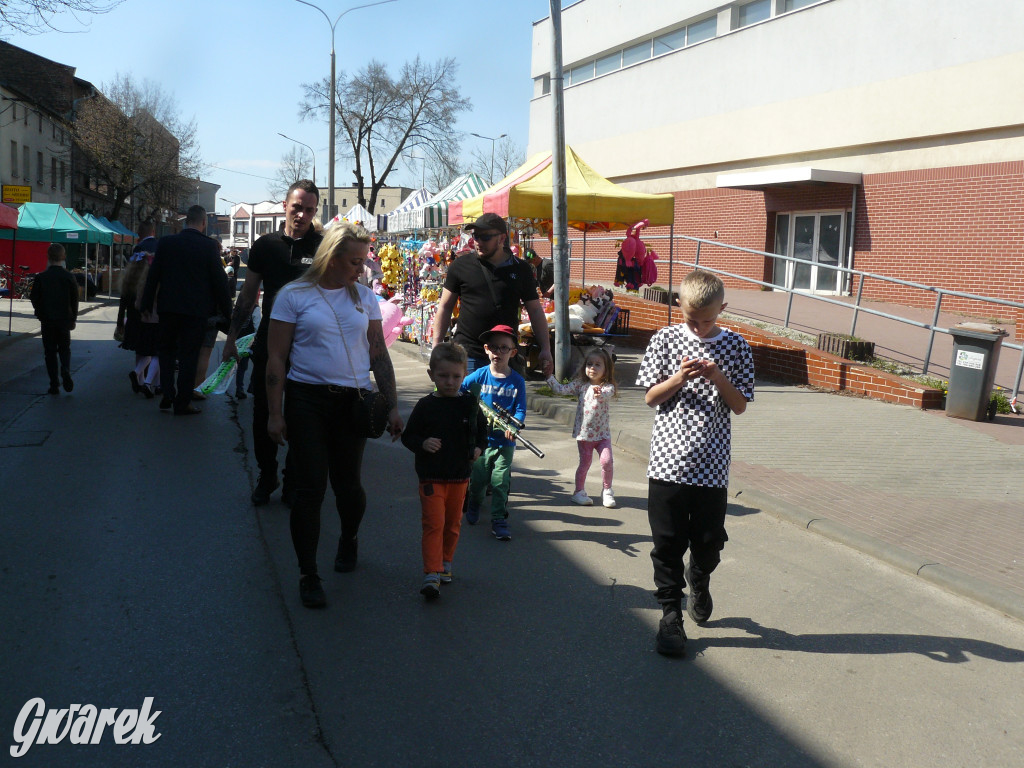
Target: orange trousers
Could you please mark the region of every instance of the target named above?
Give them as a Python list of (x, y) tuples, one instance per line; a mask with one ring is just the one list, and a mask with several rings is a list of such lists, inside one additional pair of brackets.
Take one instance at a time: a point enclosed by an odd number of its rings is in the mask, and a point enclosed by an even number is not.
[(419, 486), (422, 514), (422, 550), (424, 573), (434, 573), (443, 571), (443, 561), (452, 562), (460, 532), (463, 503), (468, 485), (468, 479), (463, 481), (441, 482), (421, 482)]

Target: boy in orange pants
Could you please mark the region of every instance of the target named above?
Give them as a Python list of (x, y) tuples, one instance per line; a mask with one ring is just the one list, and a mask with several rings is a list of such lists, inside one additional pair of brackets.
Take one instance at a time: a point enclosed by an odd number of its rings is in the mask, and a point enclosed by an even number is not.
[(420, 591), (428, 601), (440, 596), (440, 585), (452, 582), (451, 565), (460, 531), (463, 504), (473, 463), (487, 445), (487, 429), (486, 420), (474, 397), (459, 392), (466, 374), (467, 358), (464, 348), (451, 343), (439, 343), (432, 351), (427, 372), (436, 387), (436, 391), (421, 399), (413, 409), (402, 435), (402, 443), (415, 453), (415, 466), (418, 477), (422, 514), (422, 552), (424, 567), (424, 582)]

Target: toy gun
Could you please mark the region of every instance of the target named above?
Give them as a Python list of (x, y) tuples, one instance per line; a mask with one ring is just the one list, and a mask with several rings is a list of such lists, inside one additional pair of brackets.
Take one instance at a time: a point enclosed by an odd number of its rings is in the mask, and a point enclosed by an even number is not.
[(477, 400), (479, 407), (491, 423), (504, 431), (512, 433), (519, 442), (539, 458), (544, 458), (545, 454), (534, 444), (520, 434), (520, 430), (525, 428), (525, 423), (516, 418), (504, 408), (498, 404), (488, 405), (481, 400)]

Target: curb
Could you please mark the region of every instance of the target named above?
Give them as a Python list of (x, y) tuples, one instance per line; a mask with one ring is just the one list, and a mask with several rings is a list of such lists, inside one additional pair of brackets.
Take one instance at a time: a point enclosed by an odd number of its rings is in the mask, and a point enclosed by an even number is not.
[[(11, 335), (0, 336), (0, 350), (24, 338), (32, 338), (40, 335), (41, 330), (38, 326), (38, 320), (32, 319), (36, 327), (31, 331), (22, 331), (12, 330)], [(78, 312), (80, 317), (106, 305), (102, 303), (93, 303)]]
[[(951, 593), (964, 597), (1024, 622), (1024, 597), (948, 566), (927, 559), (894, 545), (752, 488), (745, 487), (740, 489), (730, 488), (730, 501), (746, 503), (775, 518), (793, 524), (865, 554), (908, 574), (918, 577)], [(571, 428), (575, 421), (576, 403), (567, 399), (543, 395), (530, 390), (527, 395), (528, 410)], [(649, 456), (650, 440), (622, 430), (613, 431), (612, 444), (646, 462)], [(401, 350), (403, 355), (421, 360), (417, 346)], [(532, 390), (543, 384), (528, 381), (528, 388)]]

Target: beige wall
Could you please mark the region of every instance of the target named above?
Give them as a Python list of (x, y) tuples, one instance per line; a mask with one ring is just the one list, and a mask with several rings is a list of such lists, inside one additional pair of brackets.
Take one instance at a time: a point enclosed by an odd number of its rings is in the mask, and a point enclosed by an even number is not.
[[(1024, 157), (1024, 36), (1024, 4), (1016, 0), (990, 0), (980, 12), (977, 5), (949, 0), (905, 0), (895, 3), (831, 0), (565, 89), (566, 140), (600, 173), (618, 180), (634, 180), (647, 191), (713, 186), (715, 173), (801, 164), (866, 173), (1012, 160)], [(637, 27), (646, 22), (650, 34), (671, 24), (671, 8), (682, 21), (710, 4), (695, 2), (652, 1), (644, 14), (629, 12), (634, 5), (603, 0), (583, 0), (563, 13), (564, 61), (567, 66), (644, 36)], [(551, 97), (531, 101), (529, 153), (551, 148)], [(546, 20), (535, 25), (533, 72), (544, 72), (550, 55), (550, 24)]]

